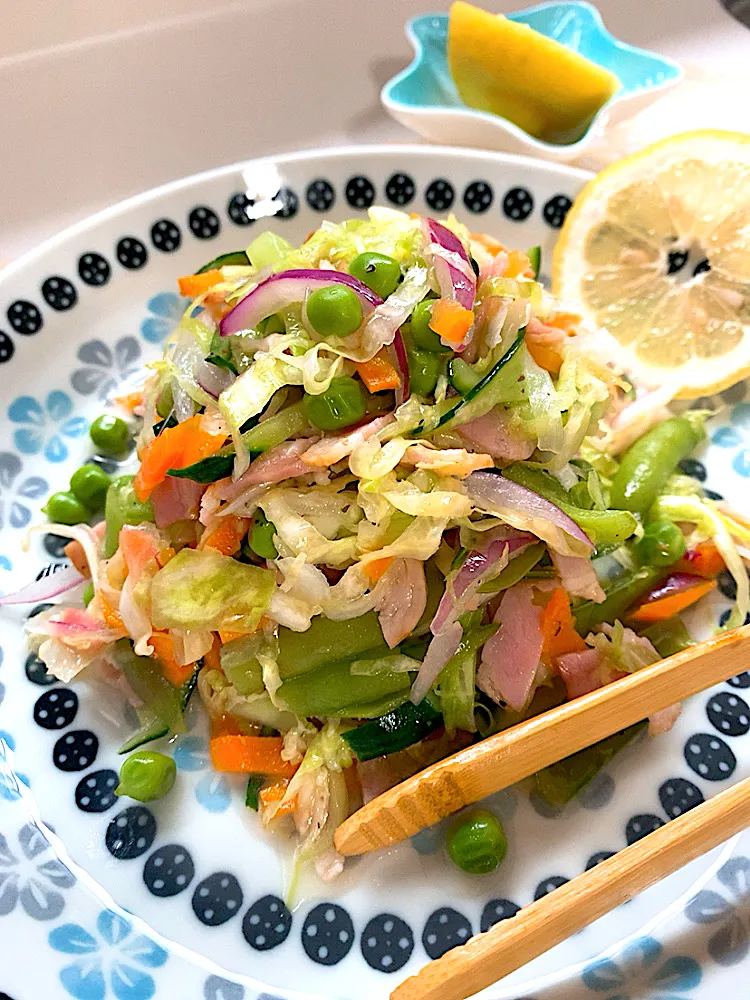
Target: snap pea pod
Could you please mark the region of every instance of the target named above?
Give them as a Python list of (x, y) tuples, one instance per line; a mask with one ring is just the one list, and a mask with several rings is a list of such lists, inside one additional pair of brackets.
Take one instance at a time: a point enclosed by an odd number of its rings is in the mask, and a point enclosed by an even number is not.
[(232, 683), (239, 694), (243, 696), (261, 694), (265, 689), (263, 682), (261, 665), (256, 655), (257, 649), (257, 643), (254, 636), (249, 636), (236, 639), (224, 644), (221, 648), (220, 657), (221, 667), (228, 680)]
[[(372, 706), (372, 714), (377, 716), (383, 699), (397, 695), (405, 699), (412, 683), (407, 672), (382, 671), (372, 675), (352, 675), (351, 670), (352, 657), (340, 660), (324, 663), (316, 668), (283, 681), (278, 691), (278, 695), (298, 717), (315, 717), (352, 718), (369, 716), (368, 706)], [(377, 658), (389, 655), (390, 651), (386, 645), (367, 651), (361, 659)]]
[(683, 622), (679, 617), (655, 623), (640, 633), (650, 640), (661, 656), (665, 657), (670, 656), (687, 648), (694, 643)]
[(646, 725), (644, 721), (635, 724), (538, 772), (534, 776), (536, 791), (545, 801), (554, 806), (563, 806), (582, 790), (609, 761), (638, 735)]
[(121, 476), (112, 482), (107, 491), (105, 506), (106, 531), (104, 543), (104, 554), (108, 559), (117, 551), (120, 531), (126, 524), (133, 526), (154, 520), (153, 508), (150, 501), (142, 502), (136, 497), (133, 485), (134, 476)]
[(701, 418), (688, 414), (668, 419), (654, 427), (635, 442), (622, 457), (619, 468), (612, 481), (610, 499), (613, 507), (643, 514), (652, 506), (669, 479), (675, 472), (680, 462), (687, 458), (705, 436)]
[(502, 472), (505, 477), (529, 489), (555, 504), (574, 521), (578, 524), (591, 540), (597, 549), (610, 548), (619, 544), (631, 536), (636, 529), (637, 521), (633, 513), (626, 510), (587, 510), (574, 505), (569, 494), (556, 479), (541, 469), (522, 463), (514, 463)]
[(664, 574), (664, 570), (656, 567), (644, 567), (632, 573), (627, 573), (616, 579), (605, 590), (606, 596), (604, 601), (598, 604), (592, 601), (586, 601), (573, 610), (577, 630), (584, 637), (597, 625), (603, 622), (611, 622), (622, 617), (627, 610), (636, 600), (653, 587)]
[(400, 706), (378, 718), (373, 719), (342, 734), (344, 739), (361, 762), (402, 750), (420, 741), (437, 729), (443, 724), (443, 717), (431, 701), (429, 695), (418, 706), (407, 700)]
[(544, 544), (539, 543), (530, 546), (512, 559), (497, 576), (483, 584), (478, 589), (479, 593), (497, 593), (509, 588), (522, 579), (535, 567), (544, 554), (545, 550)]
[(114, 658), (134, 692), (173, 733), (181, 733), (186, 731), (182, 704), (181, 689), (173, 686), (164, 678), (156, 661), (151, 658), (136, 655), (128, 640), (121, 639), (114, 646)]

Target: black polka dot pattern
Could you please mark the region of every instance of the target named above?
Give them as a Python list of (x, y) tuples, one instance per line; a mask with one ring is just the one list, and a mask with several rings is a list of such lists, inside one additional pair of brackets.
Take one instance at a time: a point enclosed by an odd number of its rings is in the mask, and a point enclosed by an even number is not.
[(410, 927), (402, 918), (390, 913), (384, 913), (376, 916), (367, 923), (361, 938), (361, 949), (364, 959), (371, 968), (384, 973), (392, 973), (400, 970), (408, 961), (413, 951), (414, 945), (413, 933)]
[(585, 867), (585, 870), (590, 870), (603, 861), (614, 856), (615, 852), (607, 851), (601, 851), (593, 854), (588, 860)]
[(57, 688), (42, 694), (35, 704), (33, 712), (34, 721), (43, 729), (52, 730), (60, 730), (72, 724), (78, 712), (79, 700), (77, 694), (69, 688)]
[(556, 195), (545, 203), (543, 210), (543, 215), (544, 219), (551, 228), (556, 229), (561, 228), (569, 211), (572, 206), (572, 202), (570, 198), (564, 195)]
[(724, 499), (723, 494), (720, 493), (714, 490), (710, 489), (704, 487), (703, 492), (704, 496), (708, 499), (716, 501), (720, 501)]
[(116, 255), (120, 264), (127, 269), (136, 270), (141, 268), (146, 264), (148, 257), (148, 252), (145, 246), (141, 241), (134, 237), (124, 237), (116, 244)]
[(287, 187), (282, 187), (276, 196), (276, 200), (281, 202), (281, 206), (275, 213), (276, 217), (286, 219), (291, 218), (297, 213), (299, 205), (298, 197), (294, 191)]
[(518, 222), (525, 221), (533, 211), (534, 201), (530, 192), (524, 188), (519, 187), (508, 190), (503, 199), (502, 206), (503, 212), (507, 218)]
[(272, 949), (282, 944), (289, 935), (292, 924), (292, 914), (281, 899), (274, 895), (266, 895), (254, 902), (250, 907), (243, 918), (242, 931), (244, 937), (248, 944), (256, 950), (263, 951)]
[(54, 606), (51, 602), (44, 602), (34, 606), (28, 613), (27, 616), (27, 620), (32, 618), (36, 616), (46, 610)]
[(728, 684), (733, 687), (740, 689), (745, 689), (750, 688), (750, 672), (744, 672), (728, 680)]
[(43, 537), (43, 545), (48, 554), (54, 558), (61, 559), (65, 557), (65, 548), (69, 543), (71, 539), (49, 533)]
[(64, 278), (57, 276), (53, 276), (46, 279), (41, 286), (42, 295), (49, 306), (57, 311), (65, 311), (71, 308), (76, 304), (78, 296), (75, 288), (71, 282)]
[(73, 772), (85, 770), (93, 764), (98, 753), (99, 741), (95, 734), (88, 730), (77, 730), (60, 737), (53, 749), (53, 761), (56, 767), (62, 771)]
[(398, 172), (392, 175), (386, 183), (385, 190), (386, 197), (393, 203), (399, 206), (404, 206), (408, 204), (413, 200), (416, 190), (414, 181), (410, 176), (404, 173)]
[(724, 596), (733, 601), (736, 599), (737, 590), (736, 583), (734, 579), (728, 570), (723, 570), (719, 575), (717, 579), (719, 589)]
[(470, 921), (461, 913), (451, 907), (445, 907), (437, 910), (430, 915), (426, 922), (422, 936), (423, 946), (430, 959), (437, 959), (456, 946), (464, 944), (472, 934), (472, 927)]
[(205, 240), (214, 238), (219, 232), (221, 227), (220, 221), (218, 215), (208, 206), (201, 205), (192, 209), (188, 217), (188, 224), (191, 231), (194, 236), (199, 239)]
[(7, 311), (7, 318), (13, 330), (17, 333), (24, 335), (32, 335), (38, 332), (43, 326), (43, 318), (41, 312), (37, 306), (26, 300), (17, 300), (10, 305)]
[(714, 727), (724, 735), (733, 736), (741, 736), (746, 734), (750, 728), (750, 707), (742, 698), (730, 692), (722, 692), (711, 697), (707, 704), (706, 710), (709, 720)]
[(66, 568), (67, 563), (61, 562), (56, 562), (45, 565), (42, 569), (37, 572), (35, 579), (37, 581), (51, 576), (60, 570)]
[(27, 678), (30, 682), (40, 686), (47, 686), (56, 683), (56, 678), (48, 672), (45, 664), (36, 654), (30, 653), (27, 657), (25, 663), (25, 673)]
[(182, 237), (179, 227), (171, 220), (164, 218), (155, 222), (151, 228), (151, 239), (155, 248), (163, 252), (173, 252), (180, 248)]
[(210, 875), (198, 884), (193, 894), (192, 901), (192, 908), (198, 919), (206, 926), (218, 926), (224, 924), (239, 912), (243, 901), (243, 893), (237, 878), (229, 872), (217, 872)]
[(117, 799), (115, 792), (119, 782), (118, 774), (110, 769), (103, 769), (89, 774), (82, 778), (76, 787), (75, 800), (77, 807), (82, 811), (88, 813), (103, 813), (112, 807)]
[(335, 192), (333, 186), (325, 179), (319, 178), (312, 181), (308, 186), (305, 193), (305, 197), (309, 207), (316, 211), (322, 212), (330, 209), (333, 205), (335, 201)]
[(227, 208), (227, 212), (230, 219), (235, 225), (242, 226), (250, 226), (254, 220), (248, 215), (247, 209), (255, 203), (243, 192), (237, 192), (230, 198)]
[(358, 175), (351, 178), (347, 183), (345, 189), (345, 195), (347, 203), (353, 208), (362, 209), (367, 209), (372, 205), (375, 199), (375, 189), (371, 181), (366, 177)]
[(159, 848), (149, 856), (144, 866), (143, 879), (146, 886), (153, 895), (162, 898), (175, 896), (188, 888), (195, 874), (195, 867), (191, 854), (180, 844), (170, 844)]
[(703, 802), (704, 798), (699, 788), (688, 780), (681, 778), (673, 778), (666, 781), (659, 787), (659, 798), (663, 809), (669, 819), (674, 819)]
[(107, 829), (105, 840), (107, 848), (112, 855), (119, 860), (130, 860), (140, 857), (150, 849), (156, 836), (157, 828), (156, 820), (150, 810), (143, 805), (128, 807), (112, 819)]
[(446, 211), (451, 207), (455, 199), (455, 191), (450, 182), (442, 178), (437, 178), (431, 182), (427, 187), (424, 195), (427, 205), (432, 209), (439, 212)]
[(307, 916), (302, 929), (302, 942), (304, 950), (310, 959), (318, 964), (332, 966), (344, 959), (349, 952), (354, 942), (354, 927), (350, 916), (344, 908), (336, 904), (328, 902), (319, 904), (312, 909)]
[(730, 778), (736, 767), (736, 758), (733, 752), (725, 741), (719, 737), (703, 733), (699, 733), (692, 736), (685, 744), (684, 753), (686, 761), (692, 770), (704, 779), (712, 781), (722, 781)]
[(15, 347), (10, 337), (4, 332), (0, 330), (0, 364), (10, 361), (13, 356), (15, 351)]
[(102, 286), (107, 283), (111, 275), (111, 268), (107, 260), (100, 253), (90, 252), (80, 256), (78, 263), (78, 273), (82, 281), (89, 286), (97, 287)]
[(494, 197), (494, 193), (490, 184), (485, 181), (478, 180), (469, 184), (466, 188), (463, 195), (463, 201), (466, 208), (472, 213), (479, 214), (487, 211), (490, 207)]
[(483, 909), (480, 921), (480, 931), (485, 932), (493, 926), (501, 921), (512, 917), (519, 912), (520, 908), (517, 904), (507, 899), (502, 898), (490, 900)]
[(568, 879), (562, 876), (551, 876), (541, 881), (537, 886), (534, 893), (534, 900), (539, 900), (548, 894), (566, 883)]
[(679, 467), (681, 472), (686, 475), (696, 479), (700, 482), (705, 482), (707, 477), (707, 471), (705, 465), (701, 462), (695, 459), (688, 458), (679, 463)]
[(644, 836), (654, 831), (664, 825), (664, 821), (659, 816), (652, 814), (639, 814), (631, 818), (628, 822), (626, 828), (626, 840), (628, 844), (635, 843)]

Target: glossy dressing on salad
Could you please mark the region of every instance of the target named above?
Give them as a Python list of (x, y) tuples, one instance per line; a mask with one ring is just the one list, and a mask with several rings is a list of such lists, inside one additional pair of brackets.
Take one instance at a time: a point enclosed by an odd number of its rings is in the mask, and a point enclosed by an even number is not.
[[(66, 600), (29, 620), (29, 638), (52, 673), (65, 682), (87, 675), (105, 679), (138, 710), (140, 727), (121, 749), (141, 755), (130, 759), (120, 794), (161, 794), (174, 779), (155, 742), (185, 729), (184, 714), (195, 690), (211, 719), (211, 763), (222, 772), (247, 774), (247, 805), (271, 828), (298, 838), (297, 857), (330, 879), (344, 864), (333, 848), (334, 829), (357, 805), (459, 747), (666, 656), (692, 641), (679, 614), (713, 588), (721, 572), (735, 578), (737, 598), (728, 626), (742, 623), (750, 605), (745, 567), (750, 527), (678, 469), (703, 436), (703, 412), (670, 413), (635, 391), (569, 305), (556, 302), (538, 282), (539, 249), (509, 250), (491, 236), (471, 233), (453, 217), (444, 222), (374, 207), (367, 218), (324, 224), (297, 249), (270, 232), (178, 281), (192, 302), (139, 391), (121, 400), (133, 417), (97, 420), (93, 442), (99, 452), (117, 453), (136, 432), (136, 474), (109, 481), (87, 464), (73, 476), (70, 491), (49, 498), (47, 530), (70, 537), (71, 568), (46, 585)], [(628, 730), (536, 776), (538, 792), (558, 804), (568, 801), (635, 733)], [(503, 834), (486, 815), (451, 833), (450, 857), (466, 871), (492, 871), (504, 856)], [(655, 733), (672, 725), (677, 708), (650, 720)], [(2, 602), (39, 601), (37, 584)]]

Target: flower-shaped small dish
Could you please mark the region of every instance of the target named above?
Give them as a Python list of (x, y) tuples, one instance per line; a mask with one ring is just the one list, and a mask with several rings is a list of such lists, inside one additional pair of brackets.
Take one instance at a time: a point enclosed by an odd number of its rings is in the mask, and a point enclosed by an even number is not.
[(525, 24), (613, 72), (621, 82), (621, 87), (596, 115), (585, 134), (574, 143), (563, 145), (549, 143), (535, 138), (507, 119), (468, 107), (460, 98), (448, 67), (447, 54), (448, 14), (427, 14), (413, 18), (407, 24), (407, 34), (415, 51), (414, 60), (407, 68), (387, 82), (380, 94), (384, 107), (397, 120), (431, 141), (528, 154), (559, 162), (571, 162), (579, 157), (595, 136), (600, 136), (606, 126), (636, 113), (677, 84), (682, 76), (682, 69), (672, 60), (617, 40), (606, 30), (598, 9), (583, 0), (542, 4), (506, 15), (510, 19)]

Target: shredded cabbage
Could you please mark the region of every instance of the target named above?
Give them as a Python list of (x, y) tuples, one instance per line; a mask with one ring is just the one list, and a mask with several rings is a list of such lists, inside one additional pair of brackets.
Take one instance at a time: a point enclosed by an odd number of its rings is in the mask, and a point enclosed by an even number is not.
[(633, 672), (660, 660), (661, 656), (646, 637), (637, 635), (632, 629), (623, 626), (617, 619), (613, 625), (606, 623), (602, 624), (597, 632), (589, 634), (586, 639), (587, 644), (600, 652), (605, 659), (618, 669), (629, 673)]

